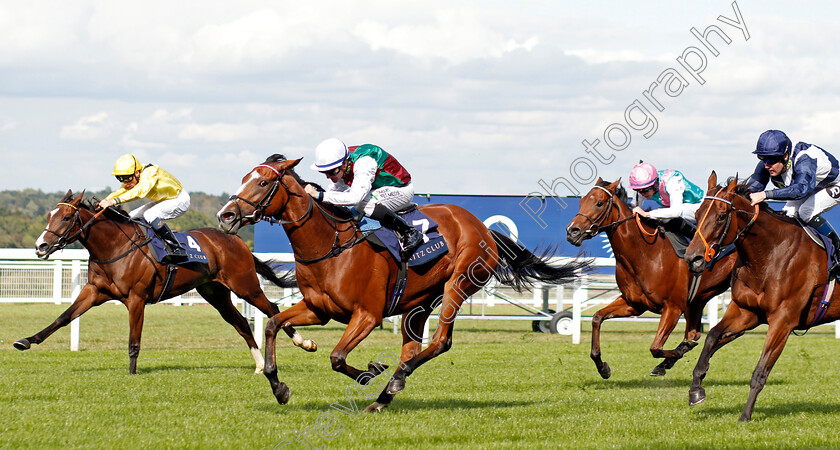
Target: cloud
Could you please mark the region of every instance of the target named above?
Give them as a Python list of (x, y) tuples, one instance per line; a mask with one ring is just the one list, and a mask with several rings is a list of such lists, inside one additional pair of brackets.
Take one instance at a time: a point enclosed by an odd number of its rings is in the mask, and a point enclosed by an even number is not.
[(93, 115), (80, 118), (72, 125), (62, 127), (60, 135), (61, 139), (74, 140), (95, 140), (100, 139), (109, 135), (117, 125), (109, 113), (105, 112), (101, 112)]

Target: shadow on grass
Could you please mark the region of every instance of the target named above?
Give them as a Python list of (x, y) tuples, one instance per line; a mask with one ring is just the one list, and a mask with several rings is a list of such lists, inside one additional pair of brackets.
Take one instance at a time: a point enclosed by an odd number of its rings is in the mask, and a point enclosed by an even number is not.
[[(794, 414), (810, 413), (815, 414), (828, 414), (840, 409), (840, 403), (836, 402), (803, 401), (789, 402), (776, 404), (772, 406), (763, 407), (759, 397), (754, 409), (752, 419), (754, 421), (766, 418), (788, 416)], [(721, 402), (726, 402), (726, 405), (707, 405), (711, 401), (707, 399), (705, 402), (691, 408), (697, 408), (696, 414), (708, 418), (715, 418), (731, 416), (733, 421), (737, 421), (743, 411), (745, 404), (744, 402), (733, 402), (722, 398)], [(743, 400), (746, 400), (748, 392), (745, 392)]]
[[(684, 387), (686, 390), (690, 387), (691, 379), (681, 378), (655, 377), (648, 376), (627, 380), (588, 380), (579, 385), (584, 388), (601, 389), (626, 388), (630, 389), (649, 388), (680, 388)], [(749, 378), (744, 379), (704, 380), (703, 386), (707, 388), (711, 386), (744, 386), (749, 390)], [(782, 379), (768, 379), (765, 386), (782, 385), (786, 385), (791, 383), (789, 381)]]
[[(411, 399), (402, 399), (396, 398), (390, 407), (385, 408), (384, 412), (393, 411), (455, 410), (470, 409), (492, 409), (535, 406), (538, 402), (532, 401), (502, 401), (494, 400), (490, 401), (437, 399), (433, 400)], [(322, 411), (334, 412), (333, 404), (339, 405), (338, 409), (344, 408), (348, 413), (354, 408), (346, 398), (337, 398), (331, 403), (311, 402), (295, 404), (294, 394), (288, 405), (280, 405), (275, 401), (270, 404), (264, 403), (253, 407), (253, 409), (263, 412), (277, 412), (292, 413), (296, 411)], [(374, 401), (360, 398), (354, 400), (359, 415), (364, 415), (363, 410)]]

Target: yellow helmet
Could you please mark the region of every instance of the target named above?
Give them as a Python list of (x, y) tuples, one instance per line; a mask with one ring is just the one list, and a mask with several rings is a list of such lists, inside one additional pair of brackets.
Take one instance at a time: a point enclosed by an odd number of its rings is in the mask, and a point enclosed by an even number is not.
[(120, 175), (133, 175), (137, 170), (142, 171), (142, 166), (139, 160), (134, 156), (130, 154), (125, 154), (118, 158), (114, 166), (113, 175), (117, 176)]

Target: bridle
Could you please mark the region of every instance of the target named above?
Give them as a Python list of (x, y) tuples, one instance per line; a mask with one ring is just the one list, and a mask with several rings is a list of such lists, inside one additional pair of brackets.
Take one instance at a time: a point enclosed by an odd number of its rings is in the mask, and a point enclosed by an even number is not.
[(609, 203), (604, 210), (600, 212), (598, 216), (594, 219), (584, 213), (578, 212), (575, 216), (581, 216), (588, 220), (591, 224), (589, 228), (584, 231), (592, 236), (597, 235), (600, 231), (612, 229), (620, 224), (633, 219), (635, 215), (614, 221), (606, 225), (602, 225), (614, 206), (617, 206), (615, 202), (615, 194), (609, 190), (602, 186), (597, 185), (592, 187), (606, 192), (609, 197)]
[[(346, 219), (337, 217), (328, 211), (311, 196), (307, 194), (308, 204), (306, 211), (297, 219), (293, 220), (276, 219), (265, 214), (266, 210), (271, 204), (273, 198), (282, 186), (286, 193), (286, 202), (279, 208), (278, 213), (284, 211), (289, 202), (292, 195), (300, 195), (292, 193), (288, 185), (282, 182), (287, 170), (278, 170), (268, 164), (259, 164), (255, 169), (261, 167), (268, 168), (277, 176), (268, 192), (260, 201), (255, 203), (233, 194), (229, 199), (236, 205), (238, 212), (237, 223), (245, 219), (252, 219), (254, 223), (264, 220), (272, 224), (294, 224), (302, 222), (309, 217), (313, 209), (313, 205), (317, 208), (321, 215), (333, 223), (333, 228), (335, 232), (335, 239), (329, 251), (323, 256), (311, 259), (306, 259), (295, 257), (296, 261), (307, 264), (321, 261), (337, 255), (363, 241), (365, 237), (356, 237), (355, 233), (351, 239), (342, 244), (340, 240), (340, 233), (349, 229), (339, 230), (338, 223), (355, 223), (355, 219), (351, 217)], [(244, 217), (239, 204), (240, 200), (254, 208), (254, 212)]]
[[(736, 209), (733, 202), (717, 196), (724, 188), (720, 188), (713, 196), (705, 196), (704, 200), (720, 201), (729, 205), (729, 210), (726, 219), (726, 223), (718, 241), (710, 245), (701, 230), (703, 224), (712, 208), (710, 204), (703, 217), (698, 223), (696, 233), (700, 236), (705, 248), (704, 257), (706, 262), (710, 262), (717, 254), (723, 245), (723, 241), (728, 233), (732, 220), (733, 212), (741, 212), (750, 214), (750, 211)], [(739, 239), (743, 237), (746, 232), (756, 221), (759, 213), (759, 204), (756, 204), (751, 220), (742, 228), (738, 231), (732, 241), (729, 245), (733, 244)]]

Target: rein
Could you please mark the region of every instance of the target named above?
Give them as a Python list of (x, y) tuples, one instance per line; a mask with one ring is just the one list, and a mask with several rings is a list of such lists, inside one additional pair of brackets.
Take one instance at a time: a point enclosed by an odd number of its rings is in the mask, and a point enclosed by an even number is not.
[[(340, 232), (349, 230), (349, 227), (343, 230), (338, 230), (338, 224), (355, 222), (353, 217), (345, 219), (336, 216), (328, 211), (311, 196), (306, 194), (309, 201), (306, 211), (297, 219), (293, 220), (276, 219), (265, 214), (266, 209), (270, 206), (273, 198), (279, 190), (279, 186), (283, 186), (288, 198), (294, 195), (286, 184), (282, 182), (283, 176), (287, 174), (285, 170), (279, 171), (268, 164), (262, 164), (255, 167), (255, 169), (261, 167), (268, 168), (278, 176), (269, 191), (259, 202), (255, 203), (233, 194), (228, 200), (235, 203), (239, 212), (239, 222), (244, 218), (254, 219), (254, 223), (264, 220), (272, 224), (292, 224), (305, 222), (312, 212), (314, 205), (323, 217), (332, 223), (335, 231), (335, 239), (330, 249), (325, 255), (310, 259), (295, 257), (296, 261), (305, 264), (316, 263), (338, 255), (365, 240), (365, 236), (356, 236), (356, 232), (351, 238), (342, 244), (340, 240)], [(239, 199), (256, 209), (249, 216), (243, 216), (238, 201)], [(288, 201), (278, 211), (284, 211)]]
[(642, 232), (651, 236), (655, 235), (657, 233), (649, 234), (642, 228), (641, 222), (636, 214), (630, 216), (610, 223), (606, 225), (601, 224), (606, 220), (607, 216), (614, 206), (617, 206), (614, 199), (615, 195), (610, 191), (602, 186), (592, 186), (605, 192), (609, 195), (609, 203), (605, 209), (594, 219), (585, 214), (578, 212), (575, 216), (581, 216), (588, 220), (591, 224), (587, 232), (590, 232), (593, 236), (599, 233), (603, 230), (613, 229), (625, 222), (636, 219)]
[[(711, 204), (698, 224), (697, 229), (697, 233), (700, 237), (706, 249), (704, 256), (706, 262), (710, 262), (715, 256), (722, 245), (731, 225), (733, 212), (740, 212), (749, 214), (750, 211), (736, 209), (732, 201), (717, 197), (724, 188), (720, 188), (713, 196), (705, 196), (703, 200), (708, 199), (714, 201), (720, 201), (729, 205), (729, 212), (723, 232), (717, 242), (710, 245), (701, 230), (702, 226), (711, 210)], [(737, 232), (731, 243), (732, 245), (739, 239), (743, 237), (746, 232), (757, 220), (759, 213), (759, 204), (756, 204), (751, 220), (742, 228)]]

